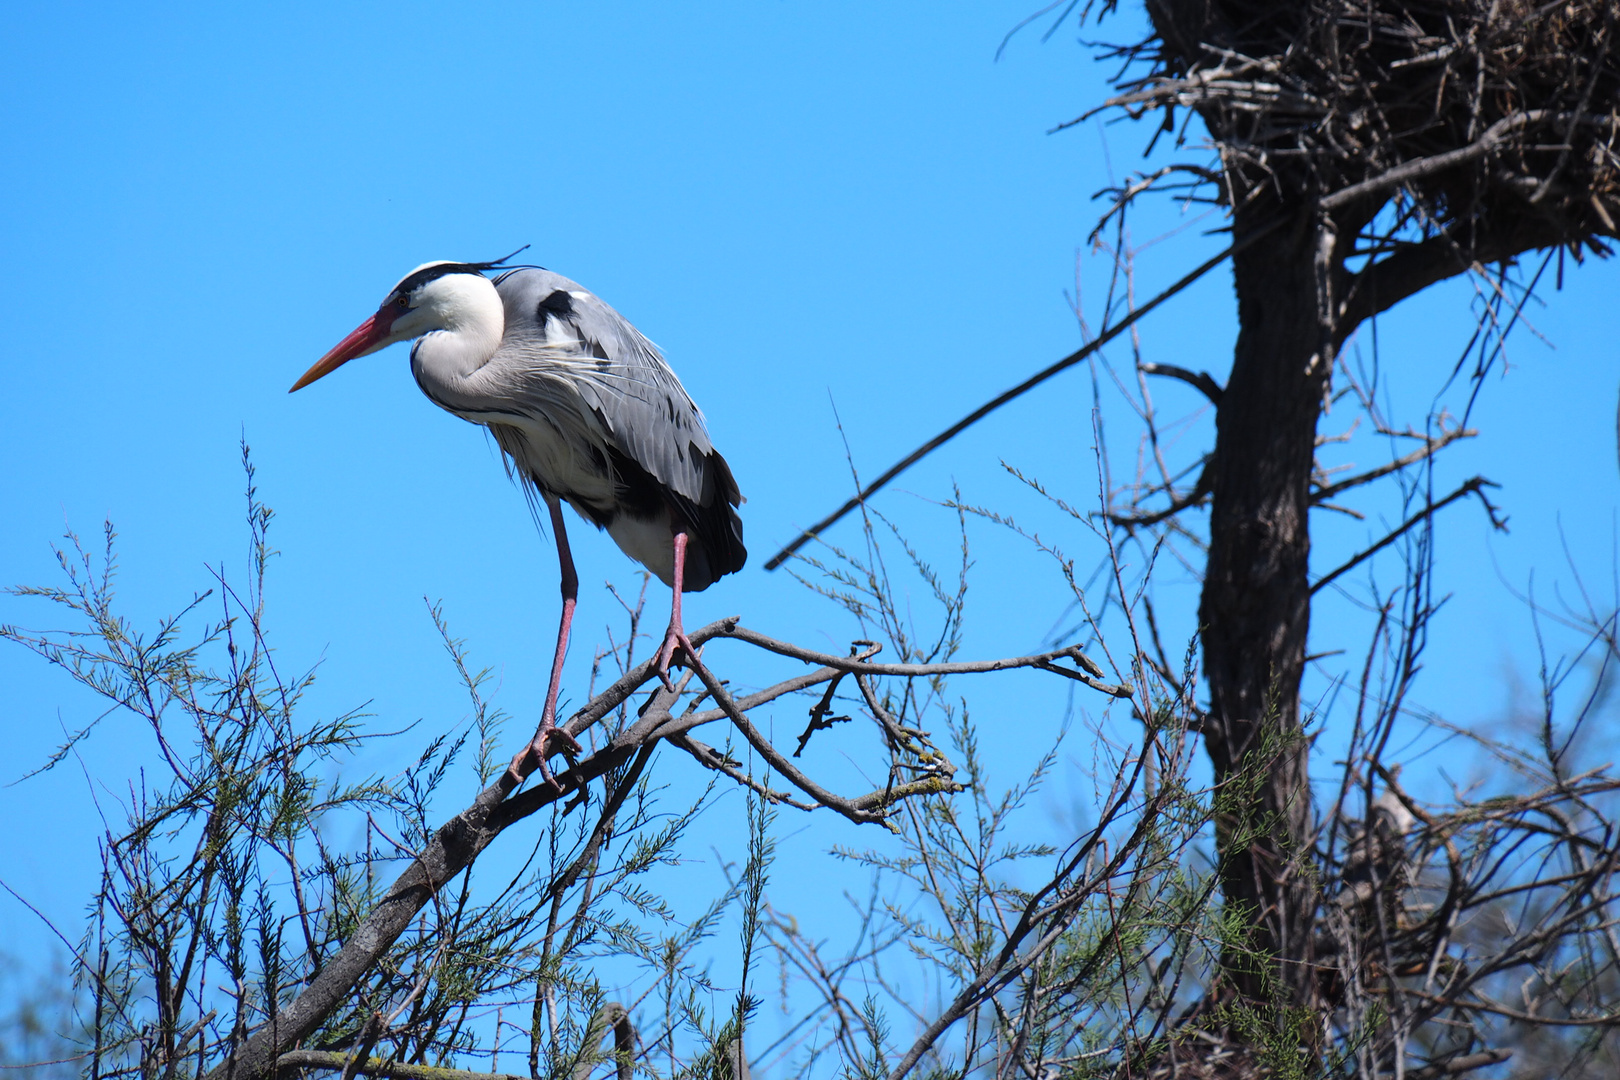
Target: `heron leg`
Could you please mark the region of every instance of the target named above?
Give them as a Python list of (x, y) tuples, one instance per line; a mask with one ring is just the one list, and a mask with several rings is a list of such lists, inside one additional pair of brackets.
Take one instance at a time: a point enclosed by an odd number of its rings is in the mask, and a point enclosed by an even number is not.
[(581, 748), (574, 738), (555, 724), (555, 715), (563, 667), (570, 635), (571, 623), (577, 599), (578, 579), (567, 538), (560, 501), (549, 494), (545, 496), (558, 550), (561, 581), (562, 608), (559, 630), (546, 700), (539, 726), (531, 742), (513, 758), (509, 771), (512, 777), (519, 782), (537, 766), (546, 784), (557, 786), (546, 762), (550, 742), (555, 739), (561, 742), (565, 750), (577, 753)]
[(685, 651), (688, 657), (696, 657), (696, 652), (684, 631), (682, 619), (682, 600), (685, 554), (689, 535), (683, 530), (675, 533), (673, 539), (673, 574), (672, 578), (673, 594), (670, 623), (657, 658), (657, 671), (665, 687), (673, 692), (674, 686), (669, 676), (669, 666), (674, 660), (677, 647)]

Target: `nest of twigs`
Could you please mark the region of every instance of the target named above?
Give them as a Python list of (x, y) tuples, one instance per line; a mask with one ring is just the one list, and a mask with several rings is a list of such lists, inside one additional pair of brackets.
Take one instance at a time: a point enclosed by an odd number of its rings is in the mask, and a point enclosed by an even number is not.
[(1235, 203), (1271, 192), (1290, 201), (1333, 196), (1340, 207), (1360, 200), (1370, 217), (1396, 189), (1406, 192), (1406, 210), (1430, 230), (1533, 231), (1547, 242), (1597, 246), (1596, 237), (1617, 235), (1620, 213), (1620, 5), (1613, 0), (1572, 0), (1541, 4), (1516, 0), (1146, 0), (1156, 35), (1120, 53), (1148, 64), (1147, 75), (1123, 81), (1110, 106), (1138, 115), (1160, 110), (1165, 132), (1185, 132), (1186, 109), (1198, 113), (1221, 154), (1223, 200)]

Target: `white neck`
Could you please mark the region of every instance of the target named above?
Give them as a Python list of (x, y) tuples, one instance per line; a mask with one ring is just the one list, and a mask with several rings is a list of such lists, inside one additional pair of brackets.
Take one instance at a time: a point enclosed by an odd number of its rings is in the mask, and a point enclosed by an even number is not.
[(454, 274), (437, 279), (425, 287), (416, 307), (395, 323), (395, 333), (421, 337), (412, 350), (412, 364), (419, 378), (452, 385), (483, 367), (499, 348), (504, 331), (504, 309), (492, 282), (480, 275)]

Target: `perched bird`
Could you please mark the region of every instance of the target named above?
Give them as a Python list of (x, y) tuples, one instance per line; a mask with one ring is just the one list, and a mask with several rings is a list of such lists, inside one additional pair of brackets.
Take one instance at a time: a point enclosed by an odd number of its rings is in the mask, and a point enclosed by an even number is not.
[(562, 502), (613, 537), (621, 549), (673, 589), (670, 622), (656, 661), (664, 683), (680, 649), (695, 656), (682, 626), (681, 597), (743, 567), (747, 557), (737, 508), (743, 500), (727, 462), (711, 444), (702, 415), (656, 347), (611, 307), (570, 279), (537, 267), (506, 267), (508, 258), (484, 263), (431, 262), (412, 270), (388, 294), (377, 311), (308, 370), (290, 389), (296, 391), (357, 357), (412, 338), (411, 370), (424, 394), (445, 410), (489, 429), (519, 480), (546, 504), (558, 550), (563, 603), (555, 655), (541, 723), (531, 743), (514, 757), (510, 772), (519, 780), (537, 765), (549, 783), (545, 760), (554, 736), (570, 749), (578, 747), (554, 720), (578, 584), (561, 511)]

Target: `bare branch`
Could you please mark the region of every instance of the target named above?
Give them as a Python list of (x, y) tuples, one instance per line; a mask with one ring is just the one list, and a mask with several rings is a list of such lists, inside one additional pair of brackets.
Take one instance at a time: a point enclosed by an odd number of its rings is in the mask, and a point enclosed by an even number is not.
[(1194, 373), (1187, 369), (1171, 364), (1148, 362), (1140, 365), (1140, 369), (1147, 374), (1169, 377), (1187, 383), (1200, 391), (1214, 405), (1219, 406), (1223, 390), (1207, 371)]
[(1414, 515), (1372, 546), (1364, 550), (1314, 583), (1310, 588), (1313, 594), (1323, 588), (1379, 551), (1387, 547), (1416, 525), (1428, 519), (1442, 508), (1469, 494), (1479, 495), (1495, 528), (1506, 531), (1505, 521), (1499, 518), (1495, 508), (1483, 495), (1483, 488), (1500, 486), (1481, 477), (1474, 477), (1462, 484), (1458, 489)]
[(1426, 439), (1426, 445), (1371, 470), (1332, 484), (1319, 487), (1311, 494), (1312, 504), (1321, 504), (1346, 490), (1374, 481), (1431, 457), (1455, 441), (1477, 436), (1477, 430), (1457, 428), (1443, 433), (1440, 437)]

